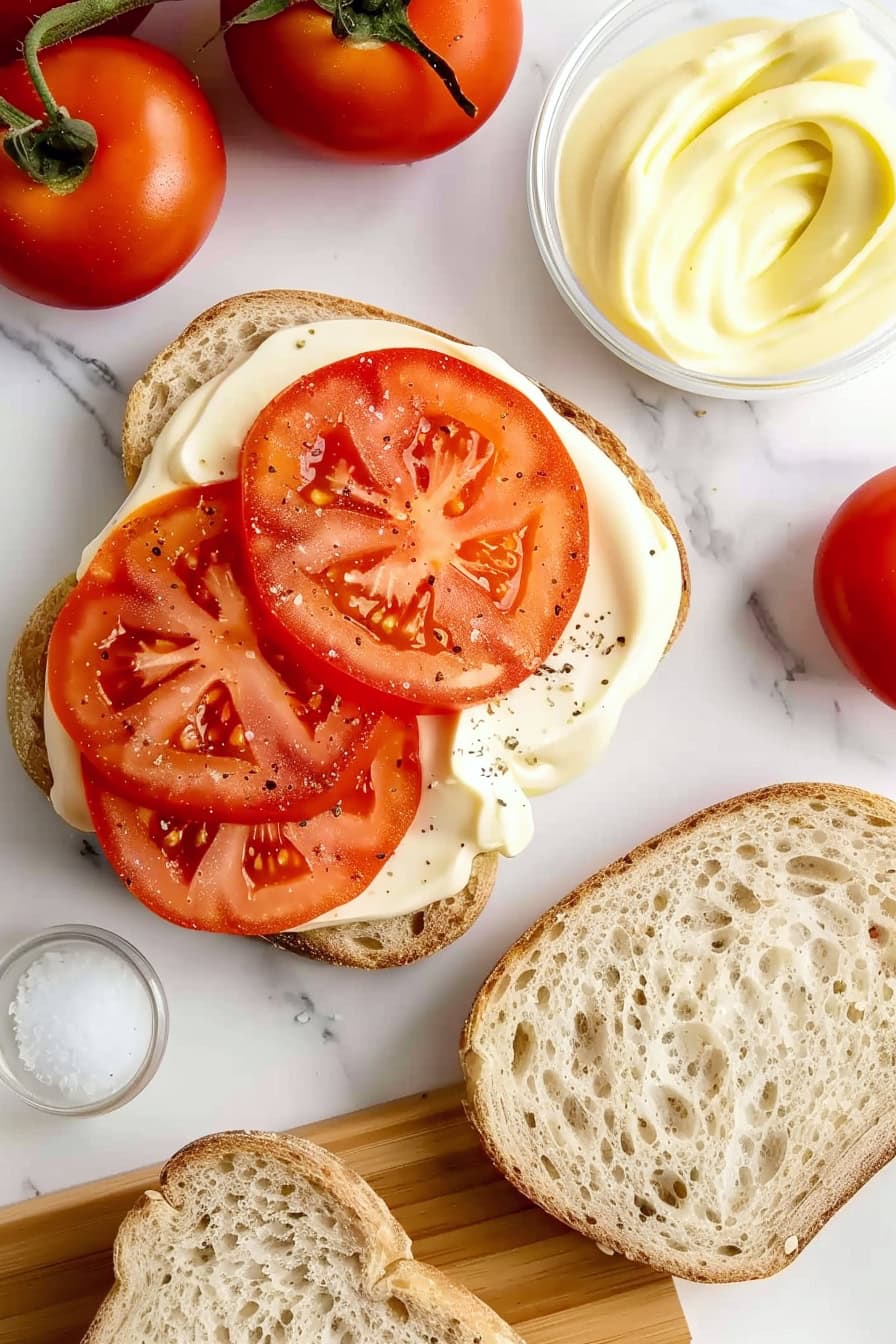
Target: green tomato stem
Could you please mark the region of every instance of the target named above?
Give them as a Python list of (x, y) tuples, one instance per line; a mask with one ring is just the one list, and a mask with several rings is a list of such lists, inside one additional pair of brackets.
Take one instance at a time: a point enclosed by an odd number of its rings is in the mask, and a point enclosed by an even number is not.
[(438, 76), (455, 102), (468, 117), (475, 118), (478, 108), (463, 92), (456, 75), (448, 61), (425, 44), (415, 31), (408, 16), (409, 0), (315, 0), (319, 7), (332, 15), (332, 26), (335, 37), (352, 42), (376, 40), (401, 46), (422, 58)]
[[(376, 41), (400, 45), (423, 59), (438, 76), (455, 102), (468, 117), (478, 116), (478, 108), (464, 93), (453, 69), (446, 59), (427, 46), (413, 29), (408, 14), (409, 0), (315, 0), (317, 6), (331, 16), (333, 33), (338, 39), (355, 43)], [(219, 32), (225, 32), (232, 26), (264, 21), (289, 8), (295, 0), (254, 0), (236, 15)]]
[(390, 35), (385, 39), (401, 45), (420, 56), (440, 78), (454, 101), (469, 118), (476, 118), (478, 111), (476, 105), (464, 94), (456, 75), (448, 62), (421, 41), (407, 20), (392, 16), (384, 28)]
[(40, 124), (40, 120), (21, 111), (4, 98), (0, 96), (0, 118), (11, 130), (20, 131), (29, 130)]
[(34, 181), (58, 193), (72, 191), (83, 181), (97, 152), (98, 143), (95, 130), (88, 122), (70, 116), (56, 101), (40, 67), (39, 52), (44, 48), (75, 37), (141, 5), (146, 0), (73, 0), (39, 16), (29, 31), (23, 45), (23, 57), (32, 83), (44, 107), (44, 120), (37, 119), (15, 107), (7, 99), (0, 98), (0, 119), (9, 128), (3, 139), (3, 150), (12, 161)]
[(41, 15), (30, 28), (23, 45), (23, 55), (30, 77), (48, 115), (52, 119), (59, 118), (60, 111), (43, 75), (37, 55), (41, 49), (75, 37), (138, 6), (146, 0), (73, 0)]

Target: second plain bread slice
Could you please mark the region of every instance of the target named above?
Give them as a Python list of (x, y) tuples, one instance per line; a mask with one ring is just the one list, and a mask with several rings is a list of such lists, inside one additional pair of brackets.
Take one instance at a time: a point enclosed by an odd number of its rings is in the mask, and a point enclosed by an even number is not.
[(297, 1137), (236, 1132), (208, 1136), (181, 1150), (161, 1171), (161, 1193), (147, 1192), (125, 1218), (115, 1239), (115, 1282), (82, 1344), (339, 1344), (523, 1344), (518, 1335), (485, 1304), (436, 1269), (413, 1258), (410, 1239), (369, 1185), (329, 1152)]
[(685, 1278), (718, 1282), (766, 1276), (784, 1267), (851, 1195), (896, 1152), (896, 804), (863, 791), (833, 785), (793, 784), (744, 795), (690, 818), (591, 878), (534, 925), (497, 965), (474, 1004), (461, 1041), (470, 1115), (497, 1167), (535, 1202), (601, 1245)]

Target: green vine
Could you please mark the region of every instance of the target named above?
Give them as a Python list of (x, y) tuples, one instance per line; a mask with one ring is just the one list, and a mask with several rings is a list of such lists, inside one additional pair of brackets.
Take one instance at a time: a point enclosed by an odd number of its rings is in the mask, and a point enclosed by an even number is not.
[(3, 138), (3, 152), (34, 181), (57, 193), (71, 192), (84, 180), (96, 155), (98, 144), (95, 130), (89, 122), (70, 116), (66, 109), (58, 105), (41, 69), (39, 53), (42, 49), (72, 38), (140, 5), (146, 0), (74, 0), (42, 14), (30, 29), (23, 46), (23, 55), (29, 76), (43, 106), (43, 115), (37, 118), (20, 110), (0, 96), (0, 119), (8, 128)]

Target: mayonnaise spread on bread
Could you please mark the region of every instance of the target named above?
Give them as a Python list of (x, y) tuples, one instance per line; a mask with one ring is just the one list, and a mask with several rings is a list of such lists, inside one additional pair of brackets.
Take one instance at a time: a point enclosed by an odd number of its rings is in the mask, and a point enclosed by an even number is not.
[[(419, 718), (424, 791), (418, 813), (391, 860), (360, 896), (314, 921), (318, 925), (395, 917), (459, 893), (469, 880), (473, 861), (479, 852), (519, 853), (532, 837), (531, 795), (553, 789), (584, 771), (607, 745), (624, 702), (647, 681), (660, 659), (676, 624), (682, 589), (681, 561), (672, 535), (644, 504), (623, 472), (585, 434), (557, 414), (537, 387), (491, 351), (462, 345), (408, 325), (371, 319), (345, 319), (280, 330), (243, 360), (190, 394), (162, 430), (130, 496), (106, 528), (83, 552), (80, 576), (109, 531), (139, 507), (181, 485), (208, 483), (236, 477), (241, 444), (257, 415), (272, 398), (298, 378), (339, 359), (377, 349), (415, 347), (445, 352), (480, 368), (522, 391), (550, 421), (576, 465), (589, 502), (590, 548), (587, 573), (578, 605), (551, 657), (539, 671), (501, 699), (454, 714)], [(45, 721), (55, 809), (74, 826), (91, 829), (76, 752), (45, 697)]]

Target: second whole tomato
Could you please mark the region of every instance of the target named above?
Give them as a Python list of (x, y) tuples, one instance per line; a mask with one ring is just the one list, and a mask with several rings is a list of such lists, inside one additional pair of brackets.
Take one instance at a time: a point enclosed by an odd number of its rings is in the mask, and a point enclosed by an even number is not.
[[(198, 249), (215, 221), (223, 198), (226, 174), (224, 148), (215, 115), (193, 76), (174, 56), (138, 39), (87, 35), (47, 50), (40, 59), (44, 75), (59, 106), (95, 129), (98, 149), (81, 183), (61, 193), (32, 178), (5, 153), (0, 153), (0, 283), (32, 299), (60, 307), (95, 308), (120, 304), (144, 295), (172, 277)], [(0, 70), (0, 94), (18, 109), (40, 118), (43, 109), (22, 60)]]
[[(438, 75), (421, 55), (394, 41), (372, 41), (335, 35), (332, 6), (301, 0), (271, 18), (228, 28), (225, 39), (231, 66), (246, 96), (266, 121), (306, 145), (334, 155), (386, 163), (409, 162), (441, 153), (473, 134), (495, 111), (510, 85), (518, 63), (522, 39), (521, 0), (362, 0), (347, 0), (342, 8), (363, 34), (371, 12), (378, 23), (385, 11), (410, 25), (421, 41), (449, 64), (463, 93), (477, 109), (473, 117), (462, 110)], [(221, 18), (226, 25), (247, 8), (247, 0), (221, 0)]]

